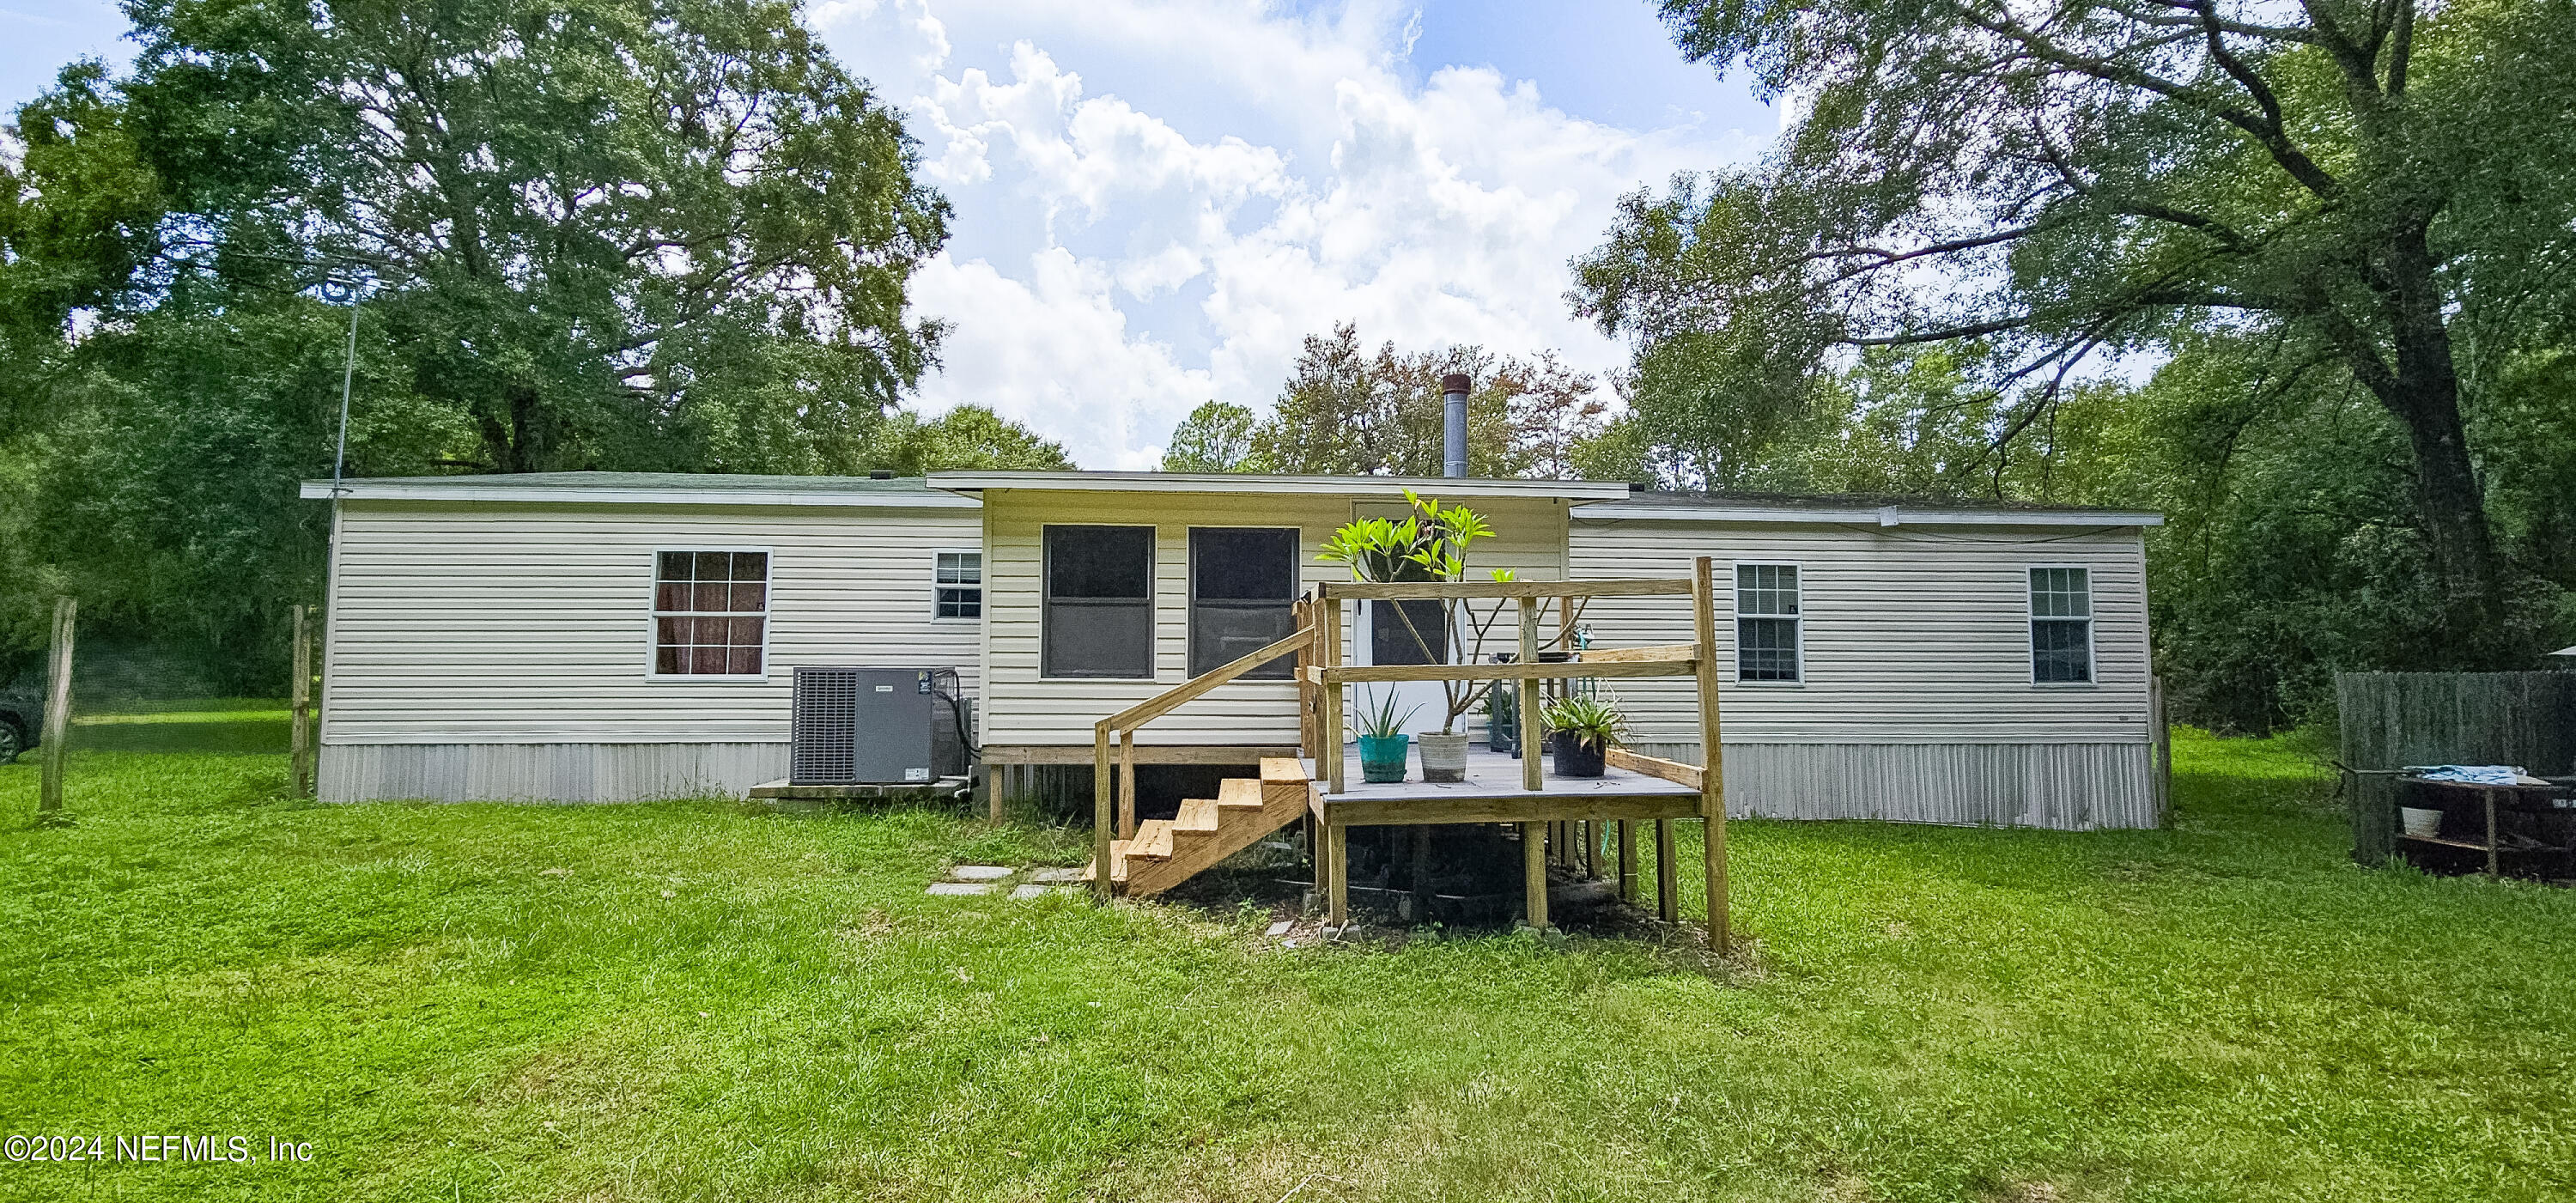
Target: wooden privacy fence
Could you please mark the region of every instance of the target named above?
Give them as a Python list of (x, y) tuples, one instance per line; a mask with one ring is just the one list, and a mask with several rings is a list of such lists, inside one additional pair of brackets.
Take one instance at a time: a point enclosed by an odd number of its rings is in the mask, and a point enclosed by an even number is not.
[(2576, 773), (2576, 672), (2420, 673), (2342, 673), (2335, 678), (2340, 730), (2340, 756), (2353, 823), (2356, 859), (2375, 865), (2393, 850), (2394, 771), (2415, 764), (2511, 764), (2545, 776)]

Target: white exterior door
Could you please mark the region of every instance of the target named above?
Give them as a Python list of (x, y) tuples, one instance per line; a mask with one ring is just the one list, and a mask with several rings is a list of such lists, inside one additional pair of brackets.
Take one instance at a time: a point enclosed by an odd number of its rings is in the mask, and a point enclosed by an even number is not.
[[(1414, 629), (1408, 629), (1391, 607), (1394, 603), (1363, 601), (1358, 604), (1353, 642), (1353, 663), (1361, 665), (1447, 662), (1446, 630), (1438, 621), (1439, 613), (1421, 613), (1436, 603), (1416, 603)], [(1414, 711), (1402, 728), (1408, 734), (1439, 733), (1448, 704), (1441, 682), (1382, 682), (1350, 684), (1344, 705), (1353, 733), (1363, 729), (1362, 715), (1393, 692), (1397, 712)], [(1426, 660), (1421, 643), (1428, 643), (1436, 655)], [(1471, 716), (1462, 716), (1460, 730)]]

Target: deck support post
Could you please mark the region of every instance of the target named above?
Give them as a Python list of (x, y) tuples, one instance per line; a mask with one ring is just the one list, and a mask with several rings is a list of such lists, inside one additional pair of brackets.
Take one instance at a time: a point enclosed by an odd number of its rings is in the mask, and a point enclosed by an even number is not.
[(1669, 819), (1655, 820), (1656, 845), (1657, 915), (1664, 923), (1677, 923), (1679, 919), (1679, 901), (1674, 823)]
[(1619, 898), (1623, 903), (1633, 905), (1637, 897), (1636, 848), (1634, 821), (1622, 819), (1616, 822), (1617, 850), (1616, 867)]
[(1347, 828), (1327, 817), (1324, 822), (1327, 875), (1327, 924), (1337, 929), (1346, 925), (1348, 920)]
[(1528, 822), (1520, 825), (1524, 851), (1526, 910), (1527, 923), (1532, 929), (1545, 930), (1549, 925), (1547, 891), (1546, 837), (1549, 824), (1542, 822)]
[(1703, 758), (1701, 805), (1705, 826), (1703, 846), (1710, 948), (1721, 957), (1729, 952), (1730, 933), (1722, 756), (1713, 597), (1713, 557), (1701, 556), (1695, 559), (1692, 592), (1696, 670)]
[[(1518, 705), (1521, 732), (1523, 789), (1536, 793), (1543, 788), (1541, 760), (1543, 736), (1538, 702), (1544, 682), (1531, 677), (1520, 683)], [(1518, 603), (1518, 659), (1521, 664), (1535, 665), (1539, 658), (1538, 621), (1539, 610), (1537, 599), (1525, 596)]]
[(987, 764), (984, 773), (988, 797), (987, 801), (988, 819), (991, 823), (1000, 824), (1003, 820), (1004, 792), (1004, 770), (1002, 766)]

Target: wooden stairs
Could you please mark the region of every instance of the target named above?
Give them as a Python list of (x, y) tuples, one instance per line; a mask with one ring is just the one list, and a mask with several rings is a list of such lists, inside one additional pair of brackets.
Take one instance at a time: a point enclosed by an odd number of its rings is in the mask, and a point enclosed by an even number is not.
[[(1175, 819), (1144, 819), (1133, 839), (1114, 841), (1111, 846), (1112, 890), (1128, 897), (1146, 897), (1169, 890), (1307, 813), (1310, 780), (1301, 760), (1287, 758), (1262, 758), (1258, 778), (1227, 778), (1221, 782), (1217, 798), (1184, 800)], [(1087, 868), (1083, 880), (1092, 880), (1095, 873)]]

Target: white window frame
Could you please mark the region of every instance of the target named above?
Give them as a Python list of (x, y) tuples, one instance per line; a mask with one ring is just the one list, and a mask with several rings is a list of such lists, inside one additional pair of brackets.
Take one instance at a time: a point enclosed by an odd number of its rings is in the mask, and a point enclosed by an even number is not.
[[(707, 684), (763, 684), (769, 680), (773, 667), (772, 641), (777, 610), (775, 591), (777, 560), (774, 548), (763, 545), (657, 545), (651, 549), (646, 563), (644, 664), (646, 679), (655, 682), (693, 682)], [(662, 554), (684, 552), (760, 553), (765, 557), (760, 674), (666, 673), (658, 672), (659, 618), (666, 613), (658, 609), (659, 559)]]
[[(934, 623), (952, 625), (981, 625), (988, 604), (986, 571), (984, 565), (984, 551), (980, 548), (935, 548), (932, 553), (933, 569), (929, 598), (930, 618)], [(978, 615), (972, 618), (957, 616), (944, 616), (940, 614), (940, 591), (944, 588), (961, 588), (965, 586), (944, 584), (939, 579), (941, 556), (970, 555), (977, 558), (977, 582), (973, 587), (977, 593)]]
[[(2091, 575), (2093, 565), (2080, 563), (2052, 563), (2025, 564), (2020, 579), (2025, 611), (2023, 642), (2026, 659), (2026, 679), (2033, 689), (2096, 689), (2100, 683), (2100, 665), (2097, 648), (2098, 608), (2097, 595)], [(2039, 621), (2068, 621), (2064, 616), (2038, 616), (2033, 605), (2032, 575), (2039, 570), (2079, 570), (2085, 574), (2087, 611), (2084, 617), (2086, 639), (2087, 679), (2082, 681), (2040, 681), (2037, 675), (2037, 653), (2031, 638)]]
[[(1807, 608), (1805, 597), (1806, 572), (1803, 562), (1779, 560), (1744, 560), (1729, 562), (1729, 645), (1732, 675), (1725, 680), (1731, 685), (1756, 688), (1802, 688), (1806, 683), (1808, 656), (1805, 643)], [(1743, 667), (1740, 620), (1744, 618), (1767, 619), (1786, 619), (1794, 624), (1797, 677), (1787, 680), (1747, 679), (1743, 677)], [(1796, 570), (1798, 613), (1793, 616), (1746, 614), (1741, 611), (1740, 569), (1745, 567), (1784, 567)]]

